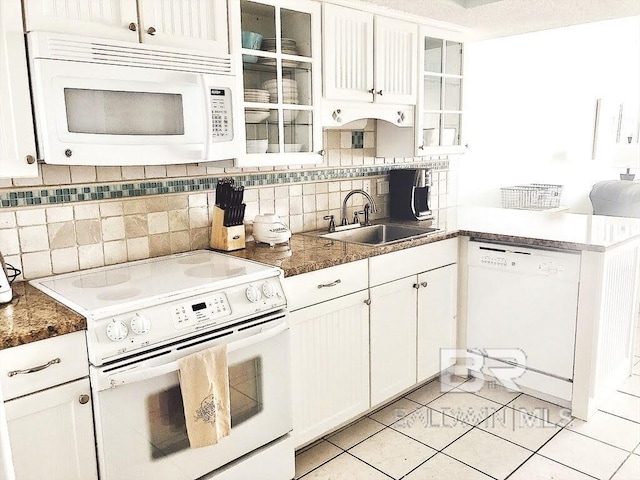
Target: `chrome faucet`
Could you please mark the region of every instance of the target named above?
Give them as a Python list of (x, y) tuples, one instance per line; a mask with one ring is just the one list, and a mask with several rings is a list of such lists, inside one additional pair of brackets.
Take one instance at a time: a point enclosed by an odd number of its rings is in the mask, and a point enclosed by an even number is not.
[[(347, 214), (347, 202), (349, 198), (353, 195), (357, 193), (362, 194), (366, 198), (369, 203), (371, 213), (377, 213), (377, 208), (374, 199), (368, 193), (360, 189), (356, 189), (349, 192), (344, 198), (342, 208), (342, 212), (341, 225), (348, 225)], [(369, 214), (368, 216), (369, 210), (365, 205), (364, 214), (365, 212), (365, 225), (370, 225)]]

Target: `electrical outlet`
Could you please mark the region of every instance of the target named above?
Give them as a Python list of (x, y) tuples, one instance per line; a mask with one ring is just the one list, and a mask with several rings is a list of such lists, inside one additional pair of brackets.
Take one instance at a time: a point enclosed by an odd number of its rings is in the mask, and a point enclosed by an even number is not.
[(371, 194), (371, 181), (369, 180), (364, 180), (363, 183), (363, 192), (364, 190), (367, 194)]
[(382, 195), (389, 194), (389, 181), (386, 181), (381, 179), (377, 181), (377, 189), (378, 195)]

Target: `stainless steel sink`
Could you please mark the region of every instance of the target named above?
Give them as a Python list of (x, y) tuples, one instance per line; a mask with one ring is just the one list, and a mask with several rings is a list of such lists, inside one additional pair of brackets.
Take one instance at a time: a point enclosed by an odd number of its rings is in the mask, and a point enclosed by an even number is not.
[(438, 228), (427, 227), (396, 225), (398, 224), (379, 224), (368, 226), (318, 235), (323, 238), (338, 240), (345, 242), (368, 245), (386, 245), (392, 243), (424, 236), (437, 232)]

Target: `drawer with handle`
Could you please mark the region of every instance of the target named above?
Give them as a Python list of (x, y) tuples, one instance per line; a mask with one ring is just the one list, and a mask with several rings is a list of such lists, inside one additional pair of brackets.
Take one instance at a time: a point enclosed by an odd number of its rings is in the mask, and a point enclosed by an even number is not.
[(77, 379), (88, 376), (88, 361), (85, 334), (84, 330), (6, 349), (0, 351), (0, 380), (5, 401)]
[(291, 311), (359, 291), (368, 288), (368, 261), (363, 259), (358, 261), (327, 268), (308, 273), (287, 277), (284, 280), (289, 308)]

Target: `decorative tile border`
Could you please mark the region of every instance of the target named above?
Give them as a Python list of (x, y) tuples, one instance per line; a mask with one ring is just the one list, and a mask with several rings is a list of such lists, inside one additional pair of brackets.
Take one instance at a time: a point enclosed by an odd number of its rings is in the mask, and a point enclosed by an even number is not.
[(336, 181), (385, 175), (392, 169), (407, 168), (430, 168), (436, 170), (449, 169), (449, 160), (440, 160), (435, 162), (336, 168), (313, 170), (287, 171), (238, 175), (226, 175), (188, 179), (173, 179), (119, 183), (40, 187), (29, 190), (24, 189), (13, 191), (0, 192), (0, 208), (23, 207), (30, 207), (44, 205), (58, 205), (66, 203), (137, 197), (163, 194), (214, 190), (219, 178), (234, 178), (235, 182), (247, 188), (308, 182)]

